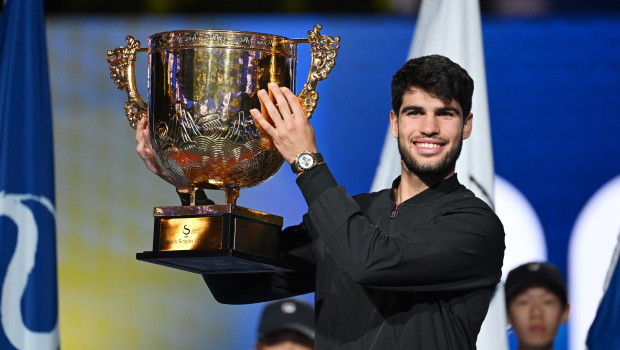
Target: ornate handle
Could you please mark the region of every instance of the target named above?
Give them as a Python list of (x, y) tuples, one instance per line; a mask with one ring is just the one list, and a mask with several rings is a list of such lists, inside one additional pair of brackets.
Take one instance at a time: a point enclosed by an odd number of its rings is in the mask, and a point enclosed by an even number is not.
[(128, 44), (124, 47), (119, 47), (113, 50), (108, 50), (107, 54), (111, 78), (117, 86), (119, 90), (125, 90), (128, 96), (128, 100), (125, 104), (125, 113), (132, 128), (136, 129), (136, 126), (142, 117), (148, 115), (148, 106), (141, 98), (136, 88), (135, 75), (135, 59), (136, 52), (147, 52), (146, 48), (140, 48), (140, 42), (135, 40), (133, 37), (127, 35), (126, 40)]
[(302, 90), (298, 96), (302, 101), (302, 106), (309, 120), (312, 116), (319, 98), (316, 88), (319, 81), (325, 79), (335, 65), (335, 60), (337, 56), (337, 51), (340, 46), (340, 37), (333, 37), (319, 34), (322, 27), (319, 23), (313, 29), (307, 33), (307, 41), (311, 46), (311, 63), (308, 78)]

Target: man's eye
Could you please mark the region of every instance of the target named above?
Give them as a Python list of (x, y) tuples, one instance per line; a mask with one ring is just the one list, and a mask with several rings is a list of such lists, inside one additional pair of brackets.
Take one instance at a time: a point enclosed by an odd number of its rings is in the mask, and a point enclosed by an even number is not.
[(516, 304), (520, 306), (527, 306), (529, 303), (529, 301), (527, 300), (516, 300)]

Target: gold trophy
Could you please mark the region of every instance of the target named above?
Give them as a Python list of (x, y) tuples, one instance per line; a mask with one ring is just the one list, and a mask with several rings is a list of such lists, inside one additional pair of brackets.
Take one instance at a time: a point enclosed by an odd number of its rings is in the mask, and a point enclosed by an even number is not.
[[(298, 43), (310, 43), (311, 63), (308, 77), (299, 97), (307, 117), (311, 118), (318, 101), (317, 82), (326, 78), (334, 66), (340, 39), (320, 34), (321, 25), (317, 25), (307, 33), (307, 39), (291, 39), (276, 35), (226, 30), (184, 30), (158, 33), (148, 37), (148, 48), (141, 48), (139, 41), (127, 35), (127, 46), (108, 51), (110, 75), (119, 89), (127, 92), (128, 100), (125, 104), (125, 113), (133, 129), (143, 116), (147, 116), (151, 144), (158, 163), (174, 179), (193, 188), (189, 206), (154, 207), (154, 227), (153, 250), (137, 253), (137, 259), (200, 274), (258, 272), (296, 269), (278, 258), (278, 236), (283, 224), (282, 217), (238, 206), (236, 202), (240, 189), (258, 185), (273, 177), (285, 162), (272, 140), (254, 121), (249, 110), (262, 107), (256, 92), (273, 82), (295, 91), (295, 81)], [(138, 92), (135, 80), (135, 61), (137, 52), (148, 52), (148, 102), (143, 101)], [(195, 191), (200, 188), (225, 190), (226, 204), (195, 206)]]

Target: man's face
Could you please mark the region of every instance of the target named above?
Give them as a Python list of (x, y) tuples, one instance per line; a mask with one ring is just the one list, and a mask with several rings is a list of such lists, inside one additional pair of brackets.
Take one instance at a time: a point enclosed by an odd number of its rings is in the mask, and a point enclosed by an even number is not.
[(508, 308), (508, 323), (511, 324), (521, 347), (529, 349), (551, 349), (560, 325), (568, 320), (569, 306), (563, 307), (562, 303), (556, 295), (545, 287), (530, 287), (513, 299)]
[(399, 150), (405, 167), (411, 172), (418, 176), (440, 176), (445, 178), (453, 174), (456, 162), (461, 151), (462, 141), (470, 136), (472, 123), (472, 113), (463, 118), (463, 112), (459, 103), (453, 100), (448, 104), (417, 88), (406, 91), (398, 115), (392, 110), (390, 117), (392, 135), (398, 139)]

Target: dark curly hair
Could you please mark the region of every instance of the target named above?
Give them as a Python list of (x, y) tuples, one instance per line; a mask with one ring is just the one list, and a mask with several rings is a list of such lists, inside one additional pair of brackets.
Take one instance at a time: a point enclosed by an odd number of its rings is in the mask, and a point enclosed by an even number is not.
[(459, 103), (463, 111), (463, 117), (468, 116), (471, 110), (474, 82), (467, 72), (463, 68), (446, 57), (439, 55), (429, 55), (408, 60), (393, 76), (391, 85), (392, 107), (397, 116), (401, 107), (404, 93), (413, 88), (418, 88), (441, 100), (445, 103), (455, 100)]

